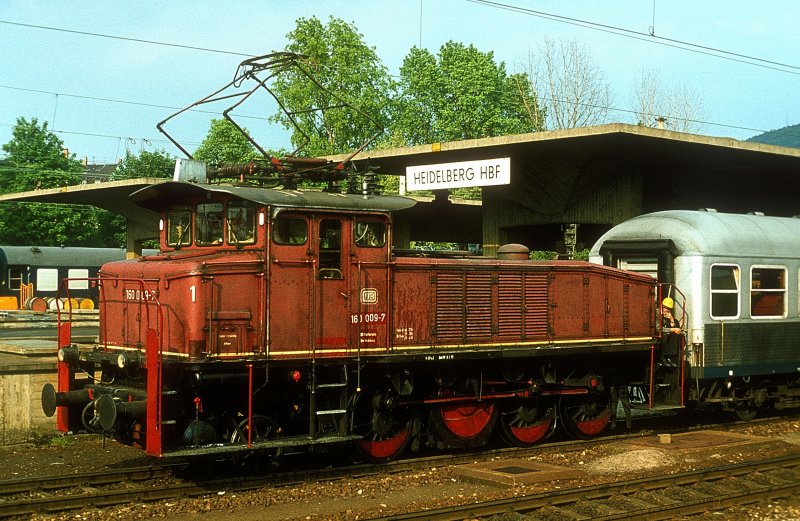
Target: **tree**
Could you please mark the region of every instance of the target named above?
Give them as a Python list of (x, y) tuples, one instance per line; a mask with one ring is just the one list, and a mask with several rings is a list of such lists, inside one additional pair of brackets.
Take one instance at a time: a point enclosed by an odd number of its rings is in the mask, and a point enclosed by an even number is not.
[(172, 177), (175, 165), (175, 158), (163, 150), (151, 152), (142, 149), (138, 156), (134, 155), (130, 151), (126, 151), (126, 156), (111, 176), (112, 180), (140, 178), (167, 178)]
[[(111, 180), (146, 178), (171, 178), (174, 171), (175, 158), (163, 150), (150, 152), (143, 150), (137, 155), (127, 151), (125, 157), (112, 174)], [(98, 223), (98, 244), (105, 246), (124, 246), (126, 242), (126, 222), (124, 216), (100, 209), (96, 209), (96, 216)], [(157, 248), (157, 244), (152, 245)]]
[(557, 41), (545, 37), (544, 43), (539, 47), (538, 53), (528, 49), (522, 66), (531, 79), (532, 88), (540, 97), (542, 104), (546, 107), (547, 127), (551, 129), (566, 129), (600, 124), (606, 121), (612, 98), (610, 86), (604, 74), (586, 46), (574, 39)]
[(44, 122), (40, 125), (36, 117), (29, 121), (22, 117), (18, 117), (12, 132), (12, 140), (2, 146), (3, 151), (7, 154), (5, 161), (11, 166), (34, 166), (53, 170), (72, 171), (80, 170), (82, 164), (75, 158), (75, 154), (70, 154), (66, 150), (62, 141), (53, 133), (47, 130), (48, 123)]
[(672, 88), (664, 88), (659, 75), (656, 71), (642, 69), (635, 81), (632, 94), (632, 104), (637, 124), (650, 127), (663, 126), (672, 130), (697, 133), (704, 129), (701, 121), (704, 117), (703, 100), (696, 90), (683, 84)]
[(407, 145), (487, 137), (536, 131), (542, 129), (538, 101), (525, 74), (507, 75), (504, 62), (496, 63), (492, 52), (483, 53), (473, 46), (450, 41), (441, 46), (437, 57), (424, 49), (412, 48), (401, 66), (401, 95), (392, 130), (393, 138)]
[[(358, 148), (389, 125), (391, 98), (393, 83), (386, 68), (378, 58), (374, 48), (366, 45), (361, 34), (352, 26), (337, 18), (331, 17), (325, 26), (315, 17), (298, 19), (294, 30), (287, 34), (288, 41), (287, 50), (306, 56), (301, 65), (329, 92), (322, 91), (298, 69), (289, 69), (276, 77), (272, 89), (287, 109), (295, 114), (296, 129), (286, 114), (279, 112), (272, 119), (292, 131), (291, 142), (302, 155), (321, 156), (348, 152)], [(343, 99), (355, 108), (346, 107), (322, 111), (310, 110), (341, 105)]]
[[(0, 167), (0, 193), (11, 193), (66, 186), (79, 182), (80, 178), (75, 172), (81, 168), (80, 162), (63, 152), (63, 142), (47, 129), (47, 122), (41, 124), (34, 118), (30, 121), (20, 117), (12, 131), (12, 140), (2, 146), (7, 155)], [(12, 245), (35, 245), (50, 246), (65, 245), (84, 246), (97, 245), (99, 238), (99, 224), (96, 210), (89, 206), (58, 205), (31, 203), (7, 203), (0, 206), (0, 243)]]
[(225, 119), (212, 119), (208, 134), (192, 156), (196, 159), (204, 161), (210, 165), (218, 165), (224, 163), (237, 163), (246, 162), (259, 157), (257, 151), (242, 133), (229, 121)]

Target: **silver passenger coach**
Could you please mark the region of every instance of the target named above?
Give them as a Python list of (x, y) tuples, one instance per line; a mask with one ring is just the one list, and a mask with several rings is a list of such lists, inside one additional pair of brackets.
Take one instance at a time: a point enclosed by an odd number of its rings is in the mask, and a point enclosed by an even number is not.
[(663, 284), (661, 297), (674, 297), (679, 316), (683, 315), (686, 338), (685, 356), (688, 399), (700, 402), (715, 402), (743, 417), (754, 415), (757, 408), (767, 405), (779, 408), (800, 405), (798, 382), (800, 372), (800, 219), (748, 214), (719, 213), (713, 210), (690, 211), (674, 210), (642, 215), (617, 225), (599, 239), (589, 253), (592, 262), (651, 274)]

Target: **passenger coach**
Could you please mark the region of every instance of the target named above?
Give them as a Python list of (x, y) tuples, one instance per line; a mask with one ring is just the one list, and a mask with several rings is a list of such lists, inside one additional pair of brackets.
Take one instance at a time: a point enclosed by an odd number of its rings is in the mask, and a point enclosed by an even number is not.
[(690, 402), (715, 403), (745, 419), (753, 418), (759, 408), (769, 405), (779, 408), (799, 406), (798, 377), (800, 366), (800, 315), (798, 291), (800, 284), (800, 219), (765, 216), (761, 214), (732, 214), (706, 210), (702, 211), (666, 211), (643, 215), (620, 224), (601, 237), (589, 253), (593, 262), (650, 274), (664, 284), (662, 297), (673, 297), (686, 332), (685, 352), (687, 397)]
[(46, 310), (50, 301), (59, 295), (59, 286), (63, 279), (70, 279), (67, 288), (63, 288), (60, 296), (65, 297), (68, 288), (71, 297), (80, 301), (85, 309), (93, 309), (98, 299), (98, 289), (90, 285), (88, 278), (96, 277), (101, 265), (107, 262), (125, 259), (126, 253), (124, 248), (52, 247), (40, 246), (0, 246), (0, 309), (30, 309), (38, 311)]

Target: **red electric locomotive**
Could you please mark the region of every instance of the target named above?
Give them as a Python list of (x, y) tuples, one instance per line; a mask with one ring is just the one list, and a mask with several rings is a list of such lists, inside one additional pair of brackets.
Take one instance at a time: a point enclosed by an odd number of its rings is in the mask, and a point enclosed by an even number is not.
[[(544, 439), (560, 422), (572, 436), (587, 437), (600, 433), (614, 417), (617, 395), (626, 396), (628, 388), (650, 389), (649, 407), (659, 398), (681, 402), (680, 380), (658, 381), (652, 368), (659, 327), (655, 307), (658, 289), (652, 277), (584, 262), (532, 262), (523, 247), (502, 248), (498, 258), (443, 258), (401, 255), (393, 249), (392, 214), (413, 206), (413, 199), (375, 195), (369, 175), (358, 185), (347, 178), (348, 162), (335, 164), (316, 158), (273, 158), (239, 128), (268, 160), (262, 163), (193, 171), (191, 182), (178, 180), (151, 186), (131, 195), (135, 203), (161, 214), (160, 254), (103, 265), (96, 282), (100, 296), (100, 334), (97, 346), (77, 346), (70, 342), (69, 322), (59, 326), (58, 389), (46, 385), (42, 398), (45, 413), (56, 414), (59, 430), (105, 432), (154, 456), (229, 453), (256, 450), (276, 457), (289, 448), (313, 448), (349, 443), (368, 460), (383, 461), (399, 456), (407, 446), (465, 447), (482, 445), (497, 430), (510, 444), (526, 446)], [(274, 76), (296, 64), (305, 75), (301, 56), (281, 53), (244, 61), (230, 85), (191, 106), (214, 100), (247, 99)], [(349, 191), (296, 189), (296, 177), (348, 182)], [(251, 81), (252, 91), (231, 95), (224, 90)], [(329, 96), (331, 108), (342, 107), (337, 97)], [(661, 385), (676, 392), (656, 394)], [(222, 175), (236, 180), (222, 185)]]
[(484, 443), (499, 422), (499, 430), (512, 445), (530, 445), (550, 434), (557, 420), (574, 436), (598, 435), (614, 417), (613, 392), (649, 378), (657, 332), (655, 304), (657, 288), (652, 277), (578, 261), (533, 262), (523, 248), (501, 248), (500, 258), (438, 258), (393, 255), (391, 213), (413, 206), (413, 200), (402, 197), (165, 181), (134, 193), (133, 202), (162, 214), (160, 255), (104, 264), (97, 280), (100, 298), (100, 345), (85, 347), (70, 344), (68, 322), (60, 327), (59, 390), (48, 385), (43, 392), (44, 409), (57, 414), (59, 430), (109, 432), (119, 441), (139, 446), (154, 456), (259, 450), (277, 455), (285, 449), (349, 442), (370, 461), (394, 459), (410, 443), (446, 447), (476, 446)]

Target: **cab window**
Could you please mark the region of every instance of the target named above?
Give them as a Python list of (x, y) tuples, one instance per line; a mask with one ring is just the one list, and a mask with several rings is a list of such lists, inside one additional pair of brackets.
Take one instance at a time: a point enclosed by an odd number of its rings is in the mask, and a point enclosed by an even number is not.
[(216, 202), (210, 203), (197, 204), (197, 234), (196, 243), (201, 246), (218, 245), (222, 243), (224, 235), (223, 224), (224, 209), (222, 203)]
[(189, 207), (174, 209), (167, 212), (167, 233), (166, 242), (168, 246), (178, 247), (183, 246), (189, 246), (192, 242), (191, 211)]
[(781, 267), (762, 267), (754, 266), (751, 270), (751, 316), (755, 318), (761, 317), (780, 318), (784, 317), (786, 313), (787, 273), (786, 269)]
[(280, 216), (274, 221), (272, 232), (273, 240), (276, 244), (283, 245), (302, 245), (307, 242), (308, 234), (308, 229), (306, 220), (302, 218)]
[(341, 222), (337, 219), (322, 219), (319, 225), (319, 277), (322, 279), (342, 279), (343, 275), (341, 269), (342, 264), (341, 259), (342, 252), (341, 245), (341, 235), (342, 229)]
[(227, 218), (228, 230), (227, 243), (236, 246), (255, 243), (256, 223), (256, 208), (248, 203), (240, 202), (228, 204)]
[(357, 246), (362, 247), (370, 247), (375, 248), (384, 246), (386, 241), (386, 230), (383, 222), (375, 221), (356, 221), (354, 227), (354, 241)]

